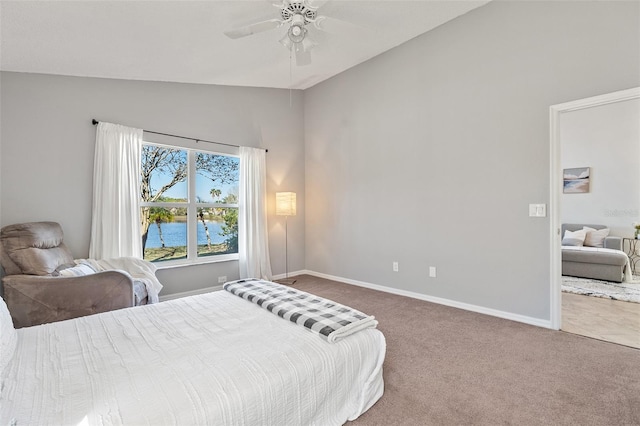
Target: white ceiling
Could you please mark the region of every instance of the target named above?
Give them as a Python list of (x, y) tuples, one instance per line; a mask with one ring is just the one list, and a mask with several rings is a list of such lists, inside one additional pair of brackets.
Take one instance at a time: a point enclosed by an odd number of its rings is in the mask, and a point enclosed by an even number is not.
[(488, 2), (484, 0), (461, 1), (457, 0), (372, 1), (318, 0), (318, 14), (337, 19), (343, 23), (330, 33), (311, 27), (308, 35), (320, 44), (313, 48), (311, 65), (300, 67), (291, 64), (289, 51), (277, 41), (287, 32), (285, 27), (234, 40), (227, 38), (222, 31), (264, 20), (279, 18), (279, 10), (266, 0), (246, 1), (92, 1), (13, 1), (1, 0), (0, 5), (0, 70), (7, 71), (143, 80), (245, 86), (305, 89), (411, 39)]

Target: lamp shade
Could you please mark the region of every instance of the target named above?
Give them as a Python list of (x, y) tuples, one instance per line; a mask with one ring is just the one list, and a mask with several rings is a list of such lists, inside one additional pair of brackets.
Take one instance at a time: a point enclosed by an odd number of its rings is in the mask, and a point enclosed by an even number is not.
[(296, 192), (276, 192), (276, 215), (285, 216), (292, 216), (296, 215)]

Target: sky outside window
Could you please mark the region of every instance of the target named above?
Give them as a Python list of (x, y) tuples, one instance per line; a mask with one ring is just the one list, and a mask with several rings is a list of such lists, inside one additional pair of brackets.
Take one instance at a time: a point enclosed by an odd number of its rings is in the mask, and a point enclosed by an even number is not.
[[(220, 183), (219, 180), (213, 181), (199, 173), (196, 173), (196, 197), (203, 202), (222, 202), (228, 195), (235, 195), (237, 198), (239, 187), (239, 172), (236, 170), (231, 177), (236, 181), (229, 183)], [(164, 193), (163, 197), (179, 201), (187, 201), (188, 197), (188, 186), (186, 178), (185, 181), (176, 184)], [(151, 187), (154, 194), (163, 186), (170, 182), (174, 174), (170, 171), (163, 171), (155, 169), (151, 178)], [(237, 166), (239, 165), (239, 158), (233, 157), (224, 157), (233, 163)], [(180, 150), (180, 160), (186, 162), (187, 152)], [(212, 189), (218, 190), (214, 193), (217, 195), (214, 199), (211, 194)], [(213, 157), (219, 157), (213, 154), (204, 154)]]

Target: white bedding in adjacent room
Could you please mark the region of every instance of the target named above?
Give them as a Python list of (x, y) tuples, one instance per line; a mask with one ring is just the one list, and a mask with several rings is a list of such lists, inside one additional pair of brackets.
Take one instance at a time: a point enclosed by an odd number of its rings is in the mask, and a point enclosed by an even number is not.
[(380, 398), (383, 392), (382, 368), (385, 352), (385, 338), (378, 329), (366, 329), (336, 343), (328, 343), (311, 332), (225, 291), (213, 293), (17, 330), (17, 343), (15, 352), (4, 374), (0, 413), (0, 425), (55, 424), (152, 425), (175, 424), (240, 425), (339, 425), (356, 418)]

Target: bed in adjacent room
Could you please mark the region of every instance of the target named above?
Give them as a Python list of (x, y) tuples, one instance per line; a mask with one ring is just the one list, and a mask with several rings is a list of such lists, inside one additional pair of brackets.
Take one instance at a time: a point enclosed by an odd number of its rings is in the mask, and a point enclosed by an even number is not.
[(0, 300), (2, 351), (0, 355), (0, 372), (4, 367), (0, 400), (0, 423), (5, 425), (50, 424), (92, 424), (115, 425), (125, 424), (290, 425), (322, 424), (339, 425), (356, 418), (374, 404), (383, 394), (382, 365), (385, 354), (385, 338), (379, 330), (367, 327), (333, 343), (327, 339), (227, 291), (217, 292), (164, 302), (159, 304), (125, 309), (44, 325), (14, 330), (4, 302)]

